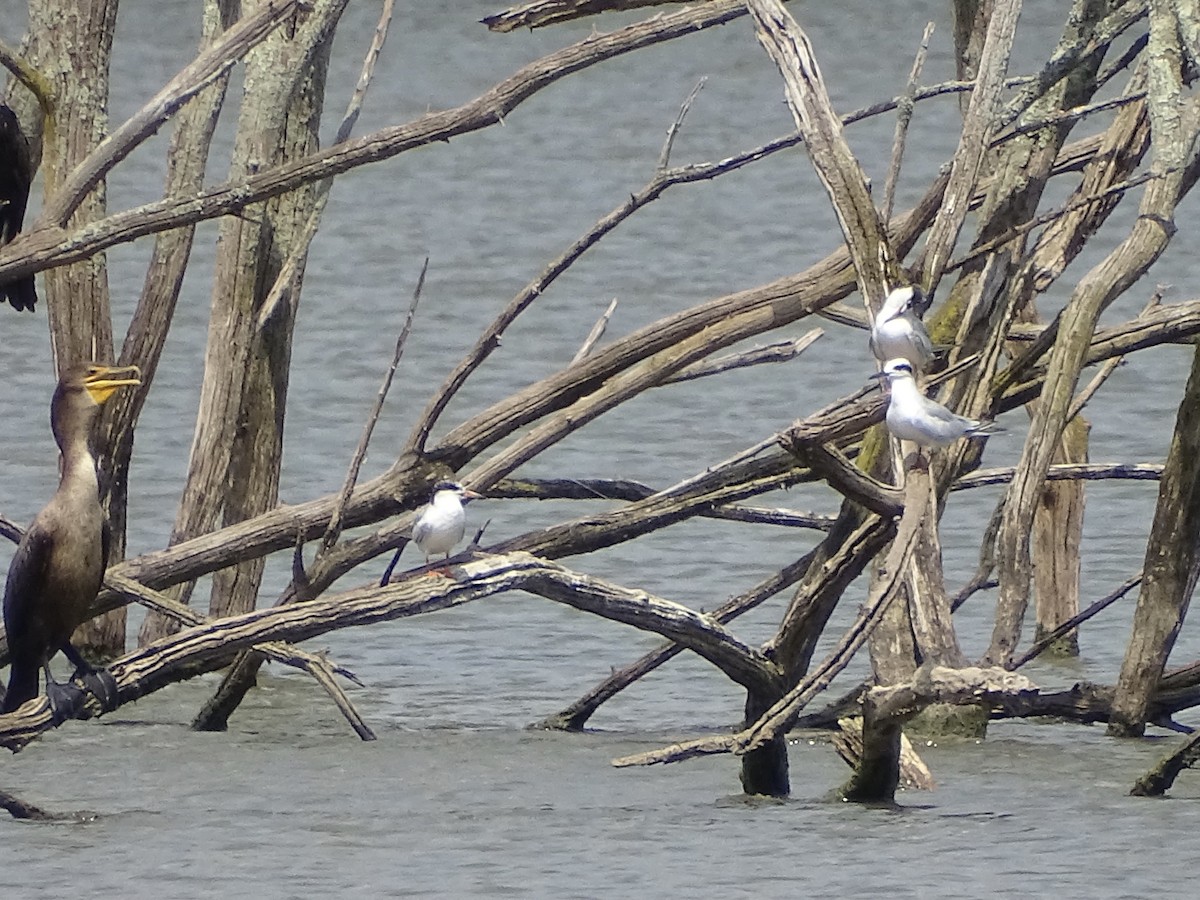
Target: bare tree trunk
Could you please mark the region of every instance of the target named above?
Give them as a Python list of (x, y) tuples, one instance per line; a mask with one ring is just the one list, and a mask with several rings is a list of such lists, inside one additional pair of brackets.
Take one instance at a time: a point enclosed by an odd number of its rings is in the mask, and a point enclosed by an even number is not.
[[(312, 186), (255, 207), (244, 216), (225, 220), (222, 225), (204, 382), (187, 483), (172, 539), (173, 543), (212, 529), (223, 512), (226, 522), (236, 521), (275, 505), (292, 324), (299, 285), (298, 277), (290, 283), (282, 301), (264, 313), (264, 304), (286, 260), (291, 239), (305, 219)], [(319, 3), (293, 35), (277, 32), (247, 56), (244, 95), (233, 164), (234, 177), (313, 151), (331, 32), (346, 2)], [(253, 607), (263, 562), (255, 559), (215, 579), (210, 607), (216, 615)]]
[[(162, 347), (170, 326), (193, 242), (194, 225), (161, 234), (156, 237), (154, 256), (144, 284), (141, 297), (122, 350), (121, 361), (141, 365), (144, 379), (152, 381)], [(192, 100), (178, 115), (168, 156), (169, 164), (165, 196), (191, 196), (203, 186), (211, 142), (228, 84), (227, 74)], [(240, 0), (206, 0), (201, 49), (209, 46), (236, 18)], [(139, 644), (143, 645), (179, 629), (180, 623), (152, 609), (147, 613), (139, 632)], [(131, 441), (132, 422), (140, 410), (140, 406), (117, 418), (131, 423), (121, 434), (121, 439)], [(141, 402), (145, 393), (126, 392), (114, 398), (110, 403)], [(184, 593), (183, 586), (171, 590), (171, 596), (180, 600)]]
[[(877, 552), (886, 546), (891, 533), (891, 526), (847, 500), (830, 532), (814, 551), (807, 571), (797, 589), (779, 630), (766, 649), (784, 668), (783, 690), (791, 689), (807, 674), (815, 649), (829, 619), (846, 589), (863, 571)], [(784, 796), (789, 792), (786, 740), (781, 736), (741, 756), (741, 780), (745, 793)], [(747, 692), (745, 727), (749, 727), (779, 699)], [(876, 524), (864, 534), (863, 528), (871, 518)], [(860, 534), (861, 547), (850, 538)]]
[(1177, 414), (1176, 426), (1160, 485), (1158, 502), (1145, 556), (1142, 587), (1135, 612), (1134, 623), (1112, 705), (1108, 734), (1120, 736), (1142, 735), (1151, 700), (1185, 616), (1200, 568), (1200, 347), (1195, 354), (1186, 390)]
[[(318, 186), (311, 185), (268, 202), (263, 230), (251, 245), (252, 235), (242, 228), (245, 250), (254, 255), (258, 273), (250, 306), (255, 316), (241, 321), (252, 330), (250, 360), (240, 404), (241, 427), (235, 432), (224, 511), (225, 525), (241, 521), (275, 507), (277, 500), (293, 328), (304, 268), (303, 257), (293, 267), (286, 264), (308, 217)], [(321, 40), (309, 45), (313, 20), (282, 49), (283, 60), (266, 62), (268, 81), (278, 79), (281, 85), (265, 84), (257, 100), (247, 93), (247, 102), (277, 103), (285, 99), (288, 105), (277, 156), (272, 162), (301, 157), (317, 149), (330, 40)], [(259, 558), (215, 574), (209, 615), (224, 615), (253, 610), (265, 560)], [(287, 282), (273, 308), (263, 315), (265, 305), (275, 293), (281, 278)], [(325, 6), (324, 16), (338, 16), (345, 2)], [(285, 37), (279, 34), (262, 48), (268, 52)], [(234, 278), (244, 278), (253, 265)]]
[[(1044, 486), (1035, 515), (1032, 552), (1036, 563), (1033, 570), (1033, 583), (1036, 600), (1036, 626), (1034, 640), (1038, 642), (1079, 613), (1080, 559), (1085, 502), (1085, 481), (1050, 481)], [(1087, 461), (1089, 423), (1077, 416), (1064, 431), (1054, 463), (1082, 463)], [(1043, 653), (1071, 657), (1079, 655), (1078, 630), (1073, 630), (1057, 639)]]
[[(979, 62), (987, 29), (987, 23), (991, 15), (995, 0), (954, 0), (953, 5), (956, 76), (961, 81), (973, 81), (978, 73)], [(965, 115), (970, 102), (970, 94), (964, 94), (959, 97), (960, 110)]]
[[(29, 5), (29, 55), (50, 91), (54, 119), (52, 127), (42, 129), (41, 159), (47, 198), (54, 196), (64, 177), (106, 137), (110, 57), (118, 0), (81, 0), (74, 2), (40, 0)], [(45, 272), (42, 295), (48, 314), (56, 367), (59, 373), (78, 361), (113, 362), (113, 341), (105, 256), (100, 253), (86, 260)], [(124, 648), (126, 615), (122, 608), (79, 626), (72, 642), (87, 657), (103, 658), (118, 655)], [(125, 490), (128, 455), (100, 461), (100, 468), (111, 479), (115, 471), (118, 490), (106, 494), (106, 508), (114, 526), (110, 558), (119, 561), (124, 555)], [(103, 218), (106, 213), (106, 188), (102, 180), (77, 208), (68, 223), (74, 228)]]

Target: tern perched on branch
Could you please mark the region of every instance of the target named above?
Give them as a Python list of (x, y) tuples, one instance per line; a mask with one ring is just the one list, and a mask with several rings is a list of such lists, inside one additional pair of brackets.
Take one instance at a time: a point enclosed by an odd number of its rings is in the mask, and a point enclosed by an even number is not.
[(881, 362), (896, 359), (908, 360), (916, 371), (924, 371), (933, 354), (933, 346), (924, 324), (919, 317), (926, 305), (924, 294), (915, 284), (897, 288), (890, 292), (872, 323), (869, 344), (872, 354)]
[(474, 499), (480, 499), (484, 496), (455, 482), (443, 481), (435, 485), (430, 503), (420, 508), (412, 530), (412, 539), (425, 556), (427, 565), (432, 554), (443, 554), (447, 560), (451, 551), (463, 537), (465, 532), (465, 504)]
[(887, 378), (890, 384), (890, 399), (885, 421), (892, 434), (901, 439), (911, 441), (922, 446), (944, 447), (963, 437), (986, 436), (999, 429), (994, 423), (971, 419), (954, 413), (941, 404), (926, 397), (919, 389), (914, 379), (913, 367), (907, 359), (898, 358), (887, 361), (875, 378)]

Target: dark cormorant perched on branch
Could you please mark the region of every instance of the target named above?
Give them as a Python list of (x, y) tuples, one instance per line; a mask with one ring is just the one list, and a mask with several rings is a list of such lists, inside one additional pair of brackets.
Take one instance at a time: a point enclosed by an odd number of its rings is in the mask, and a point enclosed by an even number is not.
[(138, 367), (113, 367), (82, 363), (69, 369), (60, 379), (51, 403), (51, 425), (61, 453), (59, 487), (50, 502), (40, 511), (21, 540), (9, 567), (3, 603), (3, 613), (11, 659), (8, 689), (0, 708), (0, 713), (10, 712), (38, 695), (38, 669), (46, 671), (46, 693), (59, 718), (69, 717), (83, 696), (77, 687), (55, 683), (50, 673), (49, 660), (61, 649), (74, 664), (90, 689), (105, 702), (106, 707), (115, 706), (115, 687), (110, 676), (97, 674), (70, 643), (72, 632), (82, 623), (101, 586), (109, 551), (109, 528), (101, 505), (96, 464), (90, 445), (92, 430), (102, 404), (120, 387), (140, 384)]
[[(27, 142), (14, 112), (6, 105), (0, 103), (0, 247), (11, 242), (21, 230), (31, 185), (31, 169)], [(0, 285), (0, 298), (7, 299), (16, 310), (33, 310), (37, 300), (33, 274)]]

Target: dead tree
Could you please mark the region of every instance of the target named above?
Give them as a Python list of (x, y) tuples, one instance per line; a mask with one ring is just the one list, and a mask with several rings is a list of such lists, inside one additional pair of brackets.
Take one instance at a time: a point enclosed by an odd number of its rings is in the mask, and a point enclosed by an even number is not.
[[(122, 703), (250, 653), (304, 668), (331, 693), (364, 738), (370, 733), (334, 680), (338, 667), (291, 644), (327, 631), (427, 612), (519, 589), (652, 632), (705, 659), (747, 692), (741, 729), (618, 762), (647, 764), (712, 753), (738, 754), (745, 791), (781, 795), (790, 791), (785, 733), (869, 639), (876, 680), (855, 695), (863, 743), (845, 797), (890, 801), (898, 781), (901, 726), (931, 704), (965, 708), (975, 720), (1054, 708), (1143, 722), (1196, 702), (1194, 679), (1162, 673), (1170, 647), (1161, 625), (1138, 623), (1137, 632), (1158, 654), (1138, 682), (1055, 697), (1002, 670), (1015, 662), (1035, 554), (1047, 553), (1030, 535), (1078, 528), (1078, 505), (1047, 522), (1046, 487), (1067, 427), (1086, 401), (1075, 394), (1083, 366), (1200, 334), (1200, 303), (1167, 304), (1105, 331), (1095, 330), (1099, 313), (1144, 274), (1171, 237), (1171, 214), (1198, 174), (1193, 119), (1179, 115), (1190, 25), (1182, 4), (1076, 0), (1055, 53), (1028, 80), (1008, 82), (1017, 0), (957, 4), (956, 50), (970, 84), (923, 89), (915, 72), (905, 95), (857, 115), (880, 114), (950, 89), (964, 92), (963, 133), (951, 160), (912, 209), (897, 215), (872, 195), (819, 75), (819, 51), (777, 0), (720, 0), (674, 10), (565, 47), (515, 72), (472, 101), (317, 150), (314, 139), (323, 101), (322, 68), (344, 2), (232, 5), (211, 0), (200, 55), (130, 121), (94, 138), (48, 185), (43, 216), (0, 252), (0, 277), (101, 267), (106, 247), (155, 233), (158, 250), (121, 357), (152, 376), (187, 260), (191, 225), (221, 217), (225, 251), (214, 287), (214, 317), (188, 491), (170, 547), (113, 565), (97, 613), (139, 601), (157, 612), (143, 645), (113, 662)], [(780, 72), (797, 131), (719, 162), (671, 167), (668, 146), (646, 186), (619, 203), (514, 296), (431, 398), (387, 472), (359, 485), (352, 469), (344, 492), (276, 509), (274, 473), (286, 399), (291, 325), (302, 286), (306, 242), (319, 221), (322, 186), (340, 173), (499, 123), (549, 83), (621, 55), (745, 17)], [(724, 367), (700, 368), (731, 346), (818, 314), (864, 323), (892, 285), (912, 282), (944, 297), (929, 319), (934, 338), (953, 349), (926, 385), (961, 412), (991, 416), (1028, 406), (1033, 420), (1020, 463), (1011, 474), (995, 543), (1000, 596), (988, 667), (970, 666), (960, 648), (940, 567), (939, 515), (981, 453), (966, 443), (935, 455), (930, 466), (905, 471), (879, 427), (886, 399), (866, 389), (667, 486), (587, 485), (623, 505), (464, 553), (445, 577), (409, 571), (384, 584), (327, 592), (334, 580), (405, 542), (414, 510), (433, 483), (449, 475), (494, 495), (571, 497), (579, 486), (523, 478), (525, 463), (635, 397), (684, 376), (718, 377)], [(455, 395), (495, 350), (505, 332), (583, 252), (664, 193), (715, 178), (803, 143), (841, 225), (845, 244), (806, 271), (703, 302), (580, 355), (567, 366), (447, 428), (442, 421)], [(787, 515), (794, 524), (823, 530), (819, 545), (718, 612), (603, 581), (555, 562), (700, 516), (765, 517), (753, 499), (790, 484), (827, 482), (836, 516)], [(130, 210), (72, 218), (129, 150), (170, 120), (176, 126), (164, 199)], [(1076, 284), (1064, 314), (1040, 328), (1032, 306), (1123, 198), (1140, 188), (1140, 215), (1126, 241)], [(208, 142), (233, 65), (246, 73), (236, 159), (227, 181), (213, 185), (204, 178)], [(1153, 546), (1179, 552), (1168, 531), (1193, 516), (1183, 443), (1167, 462)], [(597, 3), (543, 1), (488, 18), (496, 30), (654, 4), (643, 0)], [(775, 636), (760, 648), (745, 643), (730, 624), (737, 613), (792, 585), (795, 590)], [(878, 571), (861, 612), (826, 659), (815, 650), (851, 582), (874, 564)], [(282, 549), (295, 553), (294, 581), (271, 608), (250, 609), (263, 558)], [(17, 749), (54, 725), (47, 705), (35, 700), (0, 723), (0, 744)], [(1181, 620), (1193, 579), (1190, 566), (1171, 576), (1155, 621)], [(219, 572), (209, 617), (187, 608), (170, 591)], [(0, 49), (0, 57), (36, 95), (41, 56)], [(1066, 205), (1043, 211), (1045, 185), (1067, 172), (1079, 181)], [(140, 401), (117, 406), (110, 424), (127, 450)], [(1101, 135), (1068, 143), (1073, 124), (1092, 114), (1109, 116)], [(1094, 102), (1095, 92), (1132, 67), (1125, 92), (1114, 101)], [(596, 707), (593, 700), (555, 722), (577, 728)], [(230, 465), (247, 476), (229, 491), (223, 474)], [(303, 544), (321, 541), (313, 564), (304, 564)], [(1121, 57), (1112, 48), (1132, 30), (1135, 40)], [(1190, 386), (1178, 427), (1192, 420)], [(857, 289), (861, 311), (841, 305)], [(903, 164), (902, 127), (893, 166)], [(1134, 176), (1147, 151), (1152, 170)], [(368, 526), (347, 540), (343, 528)], [(64, 4), (34, 0), (48, 12)]]

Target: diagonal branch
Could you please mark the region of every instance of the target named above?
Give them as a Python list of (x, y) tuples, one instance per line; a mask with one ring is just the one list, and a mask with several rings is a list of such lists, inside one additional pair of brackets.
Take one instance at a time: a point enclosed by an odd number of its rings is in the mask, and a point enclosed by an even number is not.
[(91, 154), (73, 170), (48, 202), (33, 230), (48, 222), (64, 228), (79, 205), (113, 167), (156, 131), (183, 105), (207, 86), (225, 75), (237, 61), (305, 5), (301, 0), (280, 0), (261, 6), (257, 11), (234, 24), (214, 43), (181, 71), (140, 110), (97, 146)]
[(829, 196), (849, 249), (864, 297), (881, 302), (886, 293), (887, 280), (883, 260), (896, 258), (888, 247), (885, 231), (870, 195), (864, 173), (845, 139), (840, 119), (832, 107), (809, 38), (778, 0), (746, 0), (755, 24), (756, 36), (783, 76), (788, 103), (816, 170)]

